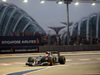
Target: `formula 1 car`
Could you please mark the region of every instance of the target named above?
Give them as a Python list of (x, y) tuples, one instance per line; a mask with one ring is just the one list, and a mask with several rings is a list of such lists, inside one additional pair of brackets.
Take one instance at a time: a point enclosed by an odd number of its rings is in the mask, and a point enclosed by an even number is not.
[[(25, 64), (29, 66), (40, 65), (47, 65), (52, 66), (56, 63), (65, 64), (66, 60), (65, 56), (60, 56), (60, 52), (56, 51), (46, 51), (46, 52), (45, 56), (40, 56), (34, 59), (33, 57), (29, 57), (27, 63)], [(58, 56), (55, 55), (56, 53), (57, 55)]]

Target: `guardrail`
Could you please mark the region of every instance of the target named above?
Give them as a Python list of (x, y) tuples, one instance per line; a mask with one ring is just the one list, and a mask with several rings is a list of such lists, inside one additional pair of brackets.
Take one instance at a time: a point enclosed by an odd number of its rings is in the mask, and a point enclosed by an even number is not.
[(58, 46), (54, 45), (56, 46), (40, 46), (39, 48), (39, 52), (44, 52), (48, 50), (51, 51), (57, 50), (56, 51), (64, 52), (77, 51), (92, 51), (99, 50), (100, 52), (100, 45), (74, 45), (76, 46), (72, 45), (67, 46), (69, 45), (61, 45), (63, 46), (57, 45)]

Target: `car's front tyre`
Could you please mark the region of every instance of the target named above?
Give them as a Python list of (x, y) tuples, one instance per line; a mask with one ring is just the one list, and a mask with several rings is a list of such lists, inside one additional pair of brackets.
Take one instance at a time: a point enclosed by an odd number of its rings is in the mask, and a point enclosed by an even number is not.
[(48, 58), (49, 66), (53, 66), (54, 64), (53, 58), (51, 57)]
[(33, 57), (29, 57), (27, 62), (26, 65), (31, 66), (33, 66), (34, 61), (35, 62)]

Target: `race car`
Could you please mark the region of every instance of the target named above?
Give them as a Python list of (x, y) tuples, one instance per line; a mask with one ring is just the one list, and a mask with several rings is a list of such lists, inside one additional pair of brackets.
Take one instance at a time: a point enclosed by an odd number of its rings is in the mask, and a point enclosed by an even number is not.
[[(29, 56), (27, 63), (25, 64), (29, 66), (40, 65), (47, 65), (52, 66), (57, 63), (64, 64), (65, 64), (66, 60), (65, 56), (60, 56), (60, 52), (56, 51), (46, 51), (46, 54), (44, 56), (40, 56), (36, 58), (30, 57)], [(55, 55), (56, 53), (57, 55), (58, 56)]]

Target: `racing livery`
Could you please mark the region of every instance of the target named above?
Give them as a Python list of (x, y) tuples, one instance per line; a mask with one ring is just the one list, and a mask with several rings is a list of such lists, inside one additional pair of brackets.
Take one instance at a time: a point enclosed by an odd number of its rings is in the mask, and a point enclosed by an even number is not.
[[(56, 51), (46, 51), (46, 52), (45, 56), (40, 56), (36, 58), (30, 57), (29, 56), (27, 63), (25, 64), (29, 66), (38, 65), (47, 65), (52, 66), (56, 63), (65, 64), (66, 60), (65, 56), (60, 56), (60, 52)], [(55, 55), (56, 53), (57, 55), (58, 56)]]

